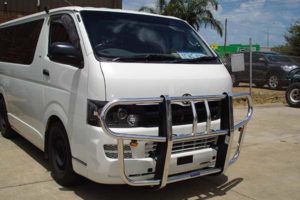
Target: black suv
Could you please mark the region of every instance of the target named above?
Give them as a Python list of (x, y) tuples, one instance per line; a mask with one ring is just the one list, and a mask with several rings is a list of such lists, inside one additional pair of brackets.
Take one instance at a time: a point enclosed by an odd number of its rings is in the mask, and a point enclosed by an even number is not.
[[(299, 65), (293, 60), (286, 56), (277, 53), (271, 52), (252, 52), (252, 62), (253, 82), (257, 87), (261, 87), (268, 83), (269, 88), (274, 89), (278, 89), (282, 87), (288, 85), (288, 81), (287, 76), (290, 71), (296, 68), (299, 68)], [(234, 86), (238, 86), (240, 82), (244, 82), (249, 83), (249, 59), (250, 55), (248, 51), (244, 53), (245, 71), (237, 72), (232, 72), (231, 67), (229, 54), (228, 56), (224, 63), (226, 66), (232, 77), (233, 82)]]

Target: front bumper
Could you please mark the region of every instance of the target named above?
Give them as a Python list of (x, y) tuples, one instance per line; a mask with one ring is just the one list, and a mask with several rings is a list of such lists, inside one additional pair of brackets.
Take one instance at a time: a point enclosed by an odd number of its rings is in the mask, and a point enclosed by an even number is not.
[[(109, 102), (103, 109), (100, 115), (100, 121), (104, 132), (111, 137), (117, 139), (118, 153), (118, 166), (119, 174), (123, 181), (129, 185), (134, 186), (156, 186), (160, 188), (164, 187), (166, 184), (206, 175), (224, 172), (226, 169), (238, 159), (245, 131), (246, 126), (252, 116), (253, 110), (250, 94), (225, 94), (223, 95), (197, 96), (171, 97), (167, 96), (162, 96), (158, 98), (148, 98), (120, 99)], [(118, 133), (109, 128), (106, 122), (106, 117), (109, 110), (115, 106), (124, 105), (143, 105), (160, 104), (160, 124), (157, 136), (141, 134)], [(177, 157), (171, 153), (174, 142), (183, 142), (214, 137), (218, 136), (218, 138), (215, 164), (213, 168), (203, 168), (203, 166), (199, 166), (199, 169), (191, 171), (187, 169), (183, 168), (181, 173), (172, 173)], [(151, 142), (156, 142), (157, 144), (154, 160), (156, 164), (153, 168), (155, 169), (153, 176), (143, 180), (136, 180), (126, 175), (126, 160), (124, 156), (124, 140)], [(192, 108), (193, 116), (192, 132), (188, 134), (173, 135), (171, 103), (181, 103), (188, 102)], [(246, 117), (240, 122), (234, 125), (233, 114), (233, 109), (232, 102), (234, 98), (245, 98), (248, 103), (248, 112)], [(221, 101), (221, 124), (220, 129), (216, 130), (211, 128), (211, 118), (209, 104), (210, 101)], [(198, 132), (197, 126), (198, 122), (195, 102), (204, 102), (207, 118), (205, 131)], [(229, 157), (233, 140), (234, 130), (238, 130), (240, 134), (239, 136), (238, 145), (233, 157)], [(202, 155), (208, 155), (213, 154), (213, 152), (203, 152)], [(196, 153), (197, 159), (201, 160), (201, 153)], [(134, 169), (134, 166), (129, 167)], [(205, 151), (210, 151), (206, 149)]]

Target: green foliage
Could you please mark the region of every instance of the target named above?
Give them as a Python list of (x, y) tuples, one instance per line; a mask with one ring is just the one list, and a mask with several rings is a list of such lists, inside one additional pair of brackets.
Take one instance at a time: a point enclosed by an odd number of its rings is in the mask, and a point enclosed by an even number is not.
[(300, 56), (300, 20), (298, 20), (288, 29), (288, 33), (285, 36), (285, 38), (291, 54), (294, 55)]
[(280, 45), (273, 47), (272, 46), (272, 51), (274, 51), (280, 53), (289, 55), (291, 54), (291, 50), (289, 46), (286, 44), (284, 45)]
[(201, 26), (205, 27), (209, 26), (217, 31), (220, 36), (224, 35), (223, 34), (223, 28), (221, 23), (219, 20), (215, 19), (211, 11), (212, 10), (218, 10), (218, 0), (172, 0), (168, 1), (164, 0), (158, 0), (157, 3), (156, 8), (144, 7), (140, 8), (140, 11), (142, 11), (159, 14), (164, 15), (168, 15), (177, 17), (182, 19), (186, 21), (197, 30), (199, 30)]

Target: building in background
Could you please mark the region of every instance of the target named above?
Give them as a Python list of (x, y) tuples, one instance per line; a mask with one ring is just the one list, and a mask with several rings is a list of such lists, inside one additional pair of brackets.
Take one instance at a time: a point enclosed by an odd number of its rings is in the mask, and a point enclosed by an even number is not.
[(67, 6), (71, 6), (96, 7), (117, 8), (121, 9), (122, 7), (122, 0), (0, 0), (0, 23), (26, 15), (41, 11), (47, 6), (50, 9)]
[(262, 52), (272, 52), (272, 48), (270, 47), (261, 47), (260, 50)]

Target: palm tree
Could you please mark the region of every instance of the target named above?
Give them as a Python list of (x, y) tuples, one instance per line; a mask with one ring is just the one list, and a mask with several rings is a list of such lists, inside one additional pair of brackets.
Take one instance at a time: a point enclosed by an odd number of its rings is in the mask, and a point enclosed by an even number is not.
[(223, 34), (223, 28), (221, 23), (219, 20), (215, 19), (210, 9), (218, 10), (218, 0), (168, 0), (170, 1), (162, 0), (157, 0), (156, 8), (153, 8), (145, 6), (138, 10), (141, 11), (159, 14), (164, 15), (168, 15), (177, 17), (182, 19), (186, 21), (198, 31), (202, 25), (205, 27), (209, 26), (217, 31), (220, 36), (224, 35)]
[(165, 9), (166, 5), (168, 5), (165, 0), (157, 0), (156, 7), (158, 8), (153, 8), (146, 6), (141, 7), (139, 10), (140, 11), (152, 13), (156, 14), (165, 15), (166, 13), (165, 14)]

